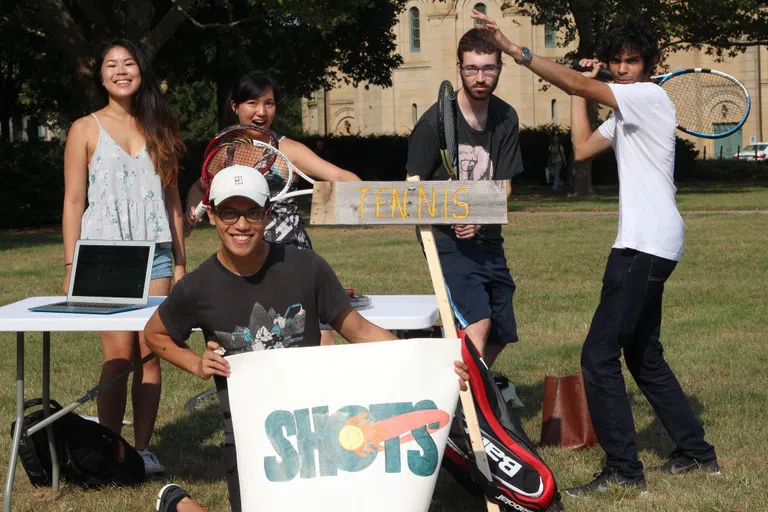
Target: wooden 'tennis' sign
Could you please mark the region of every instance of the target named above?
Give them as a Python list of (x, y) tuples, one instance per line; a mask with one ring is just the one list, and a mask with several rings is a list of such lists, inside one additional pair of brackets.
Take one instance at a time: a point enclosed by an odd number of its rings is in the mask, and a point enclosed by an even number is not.
[(376, 224), (387, 225), (400, 224), (423, 225), (456, 224), (507, 224), (507, 202), (505, 181), (484, 181), (348, 182), (318, 182), (314, 184), (312, 200), (311, 225), (369, 225)]

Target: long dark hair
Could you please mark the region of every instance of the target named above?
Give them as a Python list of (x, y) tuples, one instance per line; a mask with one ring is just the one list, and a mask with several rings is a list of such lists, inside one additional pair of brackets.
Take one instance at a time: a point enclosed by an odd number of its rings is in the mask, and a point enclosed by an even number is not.
[(162, 93), (157, 79), (143, 50), (133, 42), (119, 38), (111, 41), (106, 45), (99, 59), (96, 78), (99, 82), (99, 91), (104, 101), (108, 103), (108, 93), (101, 83), (101, 68), (108, 51), (117, 46), (127, 49), (137, 63), (141, 76), (141, 84), (132, 99), (132, 115), (136, 116), (137, 123), (146, 140), (147, 151), (165, 188), (177, 183), (179, 168), (179, 162), (185, 150), (185, 146), (180, 136), (178, 124), (171, 114), (167, 100)]
[(231, 107), (232, 102), (238, 105), (247, 101), (261, 97), (264, 94), (271, 88), (273, 92), (276, 104), (279, 105), (281, 95), (279, 85), (273, 76), (266, 72), (261, 70), (255, 70), (239, 76), (232, 86), (225, 105), (225, 117), (231, 124), (235, 124), (239, 122)]

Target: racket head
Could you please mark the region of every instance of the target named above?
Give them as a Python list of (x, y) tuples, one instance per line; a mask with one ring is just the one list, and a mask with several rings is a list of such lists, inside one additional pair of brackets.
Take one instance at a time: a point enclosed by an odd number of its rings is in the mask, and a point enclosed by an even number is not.
[(735, 78), (725, 73), (705, 68), (688, 68), (664, 75), (650, 78), (663, 88), (676, 108), (677, 128), (684, 132), (697, 137), (715, 139), (726, 137), (738, 131), (747, 120), (751, 107), (751, 99), (745, 86)]
[(215, 148), (220, 145), (227, 144), (237, 139), (254, 140), (260, 141), (278, 148), (278, 142), (274, 133), (269, 130), (264, 129), (254, 125), (235, 124), (228, 127), (217, 133), (207, 146), (204, 154), (204, 158)]
[(270, 168), (277, 157), (277, 150), (272, 146), (265, 144), (255, 144), (246, 138), (238, 138), (226, 143), (215, 146), (206, 157), (202, 167), (201, 180), (205, 190), (204, 204), (209, 204), (210, 187), (214, 177), (222, 170), (234, 165), (242, 165), (253, 168), (258, 171), (264, 173)]
[(453, 87), (450, 81), (446, 80), (441, 83), (439, 88), (437, 105), (438, 109), (438, 134), (441, 158), (444, 166), (449, 175), (449, 179), (456, 180), (457, 176), (456, 170), (458, 159), (457, 109), (456, 98)]

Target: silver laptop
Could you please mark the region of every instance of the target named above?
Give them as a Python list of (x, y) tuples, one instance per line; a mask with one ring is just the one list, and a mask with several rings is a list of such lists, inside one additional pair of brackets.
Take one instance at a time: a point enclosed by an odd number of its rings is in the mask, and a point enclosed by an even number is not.
[(75, 248), (67, 301), (31, 308), (30, 311), (47, 312), (100, 314), (110, 314), (144, 307), (147, 303), (155, 248), (155, 243), (147, 241), (124, 241), (78, 240)]

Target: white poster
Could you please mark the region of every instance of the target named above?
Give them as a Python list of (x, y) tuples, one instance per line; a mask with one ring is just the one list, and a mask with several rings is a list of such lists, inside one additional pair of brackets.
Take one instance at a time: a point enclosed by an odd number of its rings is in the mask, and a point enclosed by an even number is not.
[(459, 339), (411, 339), (385, 342), (250, 352), (227, 357), (232, 369), (228, 384), (237, 453), (242, 505), (245, 512), (259, 512), (285, 510), (392, 512), (428, 511), (445, 445), (458, 398), (458, 378), (454, 372), (453, 361), (461, 359)]

